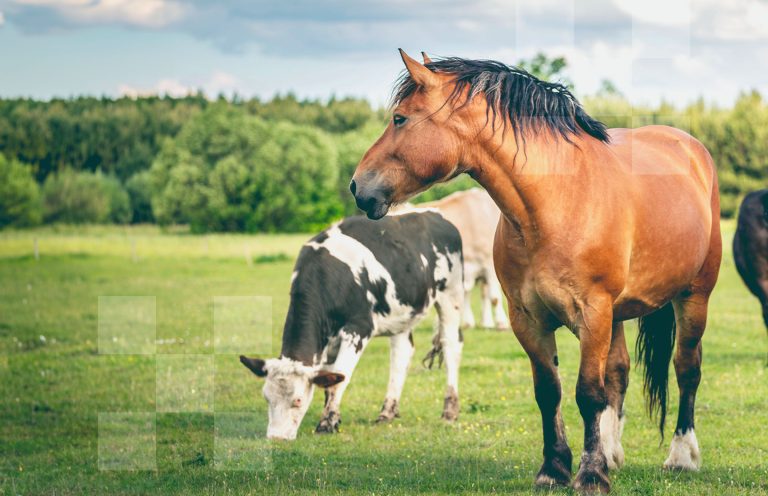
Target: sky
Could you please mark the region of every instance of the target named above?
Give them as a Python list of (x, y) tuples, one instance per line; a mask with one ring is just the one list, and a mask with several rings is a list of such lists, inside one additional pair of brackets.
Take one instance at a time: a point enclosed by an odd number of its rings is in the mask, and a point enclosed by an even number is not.
[(200, 88), (213, 98), (220, 93), (266, 98), (290, 91), (301, 97), (326, 99), (333, 95), (365, 97), (375, 105), (386, 104), (394, 80), (403, 67), (396, 48), (403, 48), (414, 57), (424, 50), (430, 55), (493, 59), (512, 64), (541, 52), (568, 60), (566, 75), (574, 83), (577, 95), (593, 94), (608, 79), (632, 102), (654, 104), (663, 99), (680, 106), (701, 97), (712, 103), (729, 106), (741, 92), (753, 89), (768, 93), (768, 0), (354, 0), (350, 1), (296, 0), (0, 0), (0, 97), (24, 96), (44, 99), (82, 95), (111, 96), (153, 94), (181, 95)]

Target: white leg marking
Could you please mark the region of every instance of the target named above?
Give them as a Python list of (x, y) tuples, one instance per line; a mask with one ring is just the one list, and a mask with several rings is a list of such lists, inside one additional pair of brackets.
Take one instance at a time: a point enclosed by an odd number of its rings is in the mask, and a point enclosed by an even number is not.
[(669, 456), (664, 464), (664, 468), (669, 469), (675, 469), (697, 471), (701, 465), (701, 457), (694, 429), (690, 429), (687, 433), (683, 435), (676, 433), (672, 441)]
[(621, 443), (621, 437), (623, 430), (624, 419), (619, 420), (618, 414), (614, 408), (609, 405), (602, 413), (600, 419), (600, 438), (603, 452), (607, 460), (608, 468), (614, 470), (622, 466), (624, 462), (624, 452)]

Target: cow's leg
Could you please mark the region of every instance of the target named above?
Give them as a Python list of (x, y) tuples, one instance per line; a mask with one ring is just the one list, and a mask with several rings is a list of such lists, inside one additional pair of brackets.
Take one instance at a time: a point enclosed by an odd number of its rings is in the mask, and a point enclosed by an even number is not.
[(458, 418), (459, 410), (459, 370), (463, 341), (460, 328), (460, 313), (462, 295), (460, 289), (453, 291), (449, 289), (438, 294), (436, 305), (438, 316), (438, 333), (437, 337), (443, 353), (446, 370), (447, 382), (442, 418), (448, 421), (453, 421)]
[(510, 321), (504, 307), (502, 297), (502, 291), (500, 283), (496, 276), (494, 268), (492, 266), (488, 271), (487, 282), (490, 300), (493, 309), (497, 329), (510, 329)]
[(694, 412), (696, 392), (701, 378), (702, 347), (701, 340), (706, 325), (708, 296), (702, 295), (692, 295), (686, 298), (673, 301), (676, 322), (678, 342), (674, 359), (674, 363), (680, 397), (677, 423), (668, 458), (663, 465), (666, 469), (698, 470), (701, 464), (701, 457), (694, 429)]
[(580, 467), (573, 484), (574, 489), (586, 492), (608, 492), (610, 488), (607, 460), (602, 447), (600, 427), (600, 420), (608, 404), (605, 377), (612, 336), (613, 321), (612, 300), (609, 294), (598, 294), (581, 303), (573, 326), (580, 340), (580, 365), (576, 391), (576, 399), (584, 424), (584, 447), (580, 462)]
[(467, 328), (474, 328), (476, 324), (473, 312), (471, 306), (471, 289), (465, 292), (465, 296), (463, 306), (462, 327)]
[(491, 329), (495, 327), (493, 316), (493, 307), (489, 281), (487, 275), (482, 280), (481, 284), (482, 304), (482, 327), (486, 329)]
[(344, 392), (349, 384), (354, 370), (364, 350), (368, 340), (363, 338), (356, 334), (345, 334), (342, 330), (341, 341), (337, 355), (331, 370), (343, 374), (346, 378), (341, 382), (325, 389), (325, 404), (321, 418), (316, 428), (317, 433), (329, 433), (336, 432), (341, 422), (340, 405)]
[(399, 402), (406, 378), (411, 359), (414, 353), (414, 345), (411, 331), (394, 335), (390, 339), (390, 374), (386, 397), (380, 413), (376, 422), (387, 422), (399, 416)]
[(612, 470), (621, 467), (624, 461), (624, 453), (621, 441), (625, 417), (623, 407), (624, 400), (629, 380), (630, 359), (628, 354), (624, 332), (623, 322), (615, 322), (613, 325), (612, 336), (605, 376), (605, 385), (608, 404), (600, 418), (600, 432), (602, 448), (607, 460), (608, 467)]
[(544, 460), (536, 478), (536, 486), (549, 487), (569, 484), (571, 476), (572, 455), (567, 442), (564, 425), (560, 409), (561, 395), (561, 388), (558, 370), (557, 350), (554, 331), (542, 328), (538, 322), (531, 319), (523, 312), (513, 312), (511, 316), (513, 331), (530, 359), (533, 377), (535, 397), (541, 413), (544, 446), (543, 451)]

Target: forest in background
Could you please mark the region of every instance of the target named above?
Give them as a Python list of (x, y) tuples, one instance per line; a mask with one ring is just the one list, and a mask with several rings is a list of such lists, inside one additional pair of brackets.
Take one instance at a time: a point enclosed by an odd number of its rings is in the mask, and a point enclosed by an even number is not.
[[(266, 101), (236, 97), (210, 100), (200, 93), (183, 97), (98, 98), (86, 97), (40, 101), (25, 99), (0, 99), (0, 227), (24, 227), (48, 223), (148, 223), (189, 225), (192, 232), (312, 232), (339, 218), (357, 213), (347, 184), (361, 156), (381, 133), (390, 115), (385, 109), (376, 109), (362, 99), (301, 100), (289, 93)], [(668, 124), (688, 131), (710, 150), (719, 172), (723, 217), (732, 217), (746, 192), (765, 187), (768, 176), (768, 104), (757, 91), (742, 93), (731, 108), (720, 108), (700, 100), (682, 109), (663, 102), (655, 106), (633, 106), (607, 80), (597, 94), (580, 97), (588, 112), (611, 127), (635, 127), (648, 124)], [(559, 80), (566, 60), (542, 55), (518, 64), (542, 79)], [(427, 201), (475, 184), (464, 176), (424, 193), (420, 198)]]

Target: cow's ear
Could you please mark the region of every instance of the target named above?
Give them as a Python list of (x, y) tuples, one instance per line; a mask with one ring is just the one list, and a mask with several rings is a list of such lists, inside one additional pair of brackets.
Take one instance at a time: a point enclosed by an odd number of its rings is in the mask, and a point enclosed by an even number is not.
[(326, 371), (319, 371), (315, 377), (310, 381), (318, 386), (324, 388), (328, 388), (341, 382), (346, 378), (343, 374)]
[(241, 355), (240, 358), (241, 363), (249, 369), (256, 375), (260, 377), (264, 377), (267, 376), (267, 371), (265, 368), (266, 364), (264, 360), (256, 358), (251, 358)]

